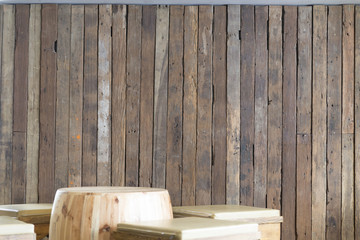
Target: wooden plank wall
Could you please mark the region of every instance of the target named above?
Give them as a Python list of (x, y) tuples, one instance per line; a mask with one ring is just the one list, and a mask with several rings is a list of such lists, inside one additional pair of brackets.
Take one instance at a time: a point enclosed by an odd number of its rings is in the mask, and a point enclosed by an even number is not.
[(284, 220), (282, 231), (283, 239), (360, 239), (360, 39), (360, 6), (197, 6), (51, 5), (0, 5), (0, 203), (52, 202), (56, 189), (63, 187), (100, 185), (161, 187), (169, 190), (174, 205), (215, 204), (240, 204), (281, 209)]

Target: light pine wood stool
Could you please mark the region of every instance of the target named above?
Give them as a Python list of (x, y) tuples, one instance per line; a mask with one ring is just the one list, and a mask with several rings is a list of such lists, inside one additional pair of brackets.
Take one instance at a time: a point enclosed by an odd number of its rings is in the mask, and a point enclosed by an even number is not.
[(119, 223), (117, 229), (112, 235), (113, 240), (119, 240), (123, 239), (132, 240), (144, 239), (151, 240), (169, 240), (173, 239), (180, 240), (239, 240), (237, 239), (245, 240), (256, 240), (260, 239), (260, 233), (258, 230), (258, 224), (241, 223), (232, 221), (228, 221), (202, 218), (193, 217), (181, 218), (166, 220), (151, 221), (135, 223)]
[(36, 236), (37, 240), (43, 239), (45, 237), (49, 234), (49, 227), (50, 219), (52, 208), (52, 204), (44, 204), (41, 203), (37, 204), (18, 204), (4, 205), (0, 205), (0, 216), (8, 216), (13, 217), (21, 221), (28, 223), (34, 224)]
[(187, 217), (191, 216), (216, 219), (237, 221), (244, 222), (250, 222), (259, 224), (259, 230), (261, 233), (261, 240), (280, 240), (280, 225), (283, 220), (279, 210), (237, 205), (203, 205), (201, 206), (189, 206), (173, 207), (173, 213), (175, 218), (180, 217)]
[(36, 239), (36, 235), (34, 232), (34, 225), (17, 220), (15, 218), (7, 216), (0, 216), (0, 240), (34, 240)]

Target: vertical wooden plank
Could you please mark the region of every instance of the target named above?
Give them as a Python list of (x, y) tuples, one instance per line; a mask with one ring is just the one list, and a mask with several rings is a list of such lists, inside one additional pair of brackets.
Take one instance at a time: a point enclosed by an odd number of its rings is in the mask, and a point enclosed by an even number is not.
[(69, 111), (69, 174), (68, 185), (71, 187), (81, 187), (82, 157), (82, 122), (83, 100), (83, 59), (84, 37), (84, 5), (71, 5), (71, 46), (70, 79), (70, 96), (69, 102), (70, 106)]
[(140, 88), (141, 66), (141, 31), (142, 7), (139, 6), (132, 5), (128, 7), (128, 26), (127, 49), (127, 90), (126, 94), (127, 98), (126, 113), (127, 118), (126, 125), (126, 186), (138, 186), (139, 175), (138, 171), (139, 167), (139, 122), (140, 100)]
[(227, 165), (226, 174), (226, 204), (239, 204), (240, 200), (240, 121), (240, 39), (239, 33), (240, 27), (240, 5), (229, 5), (227, 8), (227, 36), (228, 34), (227, 43), (227, 118), (227, 160), (226, 167)]
[(269, 9), (269, 74), (268, 98), (269, 96), (268, 117), (268, 173), (267, 196), (267, 208), (281, 209), (281, 205), (280, 201), (281, 197), (281, 183), (282, 161), (281, 157), (282, 147), (282, 7), (278, 6), (270, 6)]
[(342, 6), (329, 6), (328, 21), (328, 42), (327, 65), (327, 72), (328, 76), (327, 83), (327, 120), (328, 124), (327, 133), (327, 157), (328, 161), (327, 166), (327, 195), (326, 228), (326, 239), (341, 239), (341, 149), (342, 151), (341, 144), (341, 45), (342, 23)]
[(97, 60), (98, 44), (97, 46), (98, 32), (98, 5), (85, 5), (84, 16), (84, 23), (85, 27), (84, 32), (84, 61), (83, 100), (82, 133), (82, 186), (96, 186), (97, 150), (97, 78), (98, 74), (97, 69), (98, 64)]
[(214, 21), (213, 52), (213, 90), (214, 94), (213, 111), (213, 158), (212, 163), (213, 167), (212, 176), (212, 204), (225, 204), (226, 198), (226, 153), (227, 155), (226, 146), (226, 105), (227, 101), (226, 92), (226, 22), (227, 18), (226, 11), (226, 6), (214, 6)]
[(165, 176), (166, 162), (166, 127), (167, 105), (168, 59), (168, 42), (169, 20), (169, 6), (162, 5), (157, 7), (156, 34), (155, 66), (154, 99), (154, 129), (153, 152), (153, 187), (165, 188), (165, 182), (166, 174)]
[(142, 51), (141, 56), (141, 81), (140, 90), (141, 94), (140, 101), (140, 160), (139, 186), (151, 187), (152, 181), (152, 144), (153, 136), (152, 138), (153, 124), (153, 96), (154, 74), (155, 44), (156, 11), (156, 6), (143, 6), (142, 32), (141, 35), (142, 39), (141, 46)]
[(109, 186), (111, 182), (111, 175), (110, 177), (111, 169), (111, 54), (112, 56), (111, 47), (111, 38), (112, 16), (112, 5), (99, 5), (99, 22), (98, 45), (98, 122), (97, 149), (97, 186)]
[[(360, 239), (360, 160), (359, 162), (360, 156), (360, 67), (355, 67), (355, 210), (355, 239)], [(359, 66), (360, 66), (360, 6), (356, 6), (355, 9), (356, 10), (355, 15), (355, 66)]]
[(241, 8), (241, 76), (240, 80), (241, 88), (240, 98), (241, 112), (241, 118), (240, 125), (241, 131), (240, 135), (241, 137), (240, 152), (241, 156), (240, 167), (240, 203), (243, 205), (253, 205), (253, 185), (254, 175), (253, 171), (254, 161), (253, 157), (254, 155), (254, 123), (255, 111), (254, 113), (255, 95), (254, 89), (255, 81), (255, 27), (254, 6), (247, 5)]
[(55, 157), (55, 189), (66, 187), (68, 186), (69, 148), (69, 109), (70, 105), (69, 101), (70, 75), (70, 60), (71, 46), (70, 42), (71, 36), (70, 32), (71, 30), (71, 5), (58, 5), (58, 22), (57, 26), (58, 30), (57, 43), (57, 61), (56, 84), (56, 134)]
[(52, 202), (54, 195), (54, 169), (55, 147), (55, 115), (56, 89), (56, 53), (55, 48), (57, 37), (57, 5), (51, 4), (44, 4), (42, 7), (42, 23), (41, 27), (42, 31), (41, 36), (41, 66), (40, 115), (40, 134), (39, 167), (39, 202)]
[(299, 7), (298, 12), (298, 53), (297, 76), (297, 115), (296, 119), (297, 135), (297, 158), (296, 162), (297, 166), (296, 199), (296, 232), (299, 239), (307, 239), (311, 238), (311, 134), (311, 97), (312, 75), (312, 7)]
[(198, 93), (197, 138), (196, 183), (196, 204), (198, 205), (211, 204), (211, 173), (212, 151), (211, 141), (212, 131), (212, 102), (213, 98), (212, 93), (212, 42), (213, 10), (213, 6), (199, 6), (199, 22), (198, 45)]
[(284, 41), (283, 80), (283, 130), (282, 134), (283, 138), (282, 147), (283, 170), (282, 187), (282, 216), (285, 218), (282, 226), (282, 239), (296, 239), (296, 232), (295, 228), (296, 220), (296, 137), (296, 84), (297, 44), (297, 6), (284, 6)]
[(342, 239), (354, 239), (354, 219), (355, 215), (354, 208), (354, 147), (353, 143), (354, 139), (354, 5), (344, 5), (343, 8), (342, 54), (343, 58), (342, 63), (343, 68), (342, 75), (343, 80), (342, 85), (342, 158)]
[(40, 53), (41, 19), (41, 4), (34, 4), (30, 6), (29, 33), (29, 50), (28, 73), (28, 95), (27, 106), (28, 110), (27, 115), (27, 126), (26, 155), (27, 159), (26, 187), (26, 203), (36, 203), (38, 200), (38, 170), (39, 148), (39, 103), (40, 81)]
[(15, 61), (14, 66), (14, 95), (13, 118), (13, 145), (12, 162), (13, 160), (12, 169), (12, 203), (24, 203), (26, 196), (25, 190), (26, 168), (26, 146), (27, 112), (27, 83), (28, 67), (29, 27), (29, 16), (30, 12), (29, 5), (16, 5), (15, 10), (15, 53), (14, 57)]
[(113, 33), (112, 44), (113, 48), (112, 53), (113, 53), (112, 64), (113, 68), (112, 103), (112, 122), (117, 124), (112, 124), (112, 185), (119, 186), (125, 186), (125, 154), (126, 118), (125, 114), (126, 110), (126, 53), (127, 15), (127, 6), (123, 5), (113, 5)]
[(255, 127), (254, 148), (254, 206), (265, 208), (266, 207), (267, 167), (267, 117), (268, 95), (268, 28), (268, 6), (255, 6), (255, 20), (256, 24), (255, 33), (255, 47), (256, 45), (255, 54), (255, 119), (254, 123)]
[(184, 6), (170, 6), (169, 45), (169, 71), (168, 94), (168, 105), (167, 128), (167, 157), (166, 180), (166, 187), (169, 191), (170, 196), (172, 200), (172, 204), (176, 206), (181, 205), (181, 189), (182, 155), (182, 116), (183, 108), (182, 104), (183, 86), (183, 26)]
[(182, 183), (182, 205), (195, 205), (195, 174), (196, 152), (196, 139), (197, 99), (197, 50), (198, 42), (197, 44), (198, 28), (198, 6), (185, 6), (184, 27), (184, 84), (183, 117), (183, 160)]

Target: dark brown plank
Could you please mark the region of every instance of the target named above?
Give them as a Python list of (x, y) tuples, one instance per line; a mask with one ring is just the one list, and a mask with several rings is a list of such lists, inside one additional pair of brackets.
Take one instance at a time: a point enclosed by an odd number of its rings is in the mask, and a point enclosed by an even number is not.
[(42, 7), (42, 25), (41, 48), (41, 66), (40, 113), (40, 132), (39, 177), (39, 202), (52, 202), (54, 195), (54, 180), (55, 136), (55, 123), (56, 81), (56, 53), (54, 48), (57, 40), (57, 5), (51, 4), (44, 4)]
[(213, 152), (212, 169), (213, 167), (212, 176), (212, 204), (225, 204), (226, 198), (226, 156), (227, 152), (226, 143), (226, 105), (227, 103), (226, 88), (226, 22), (227, 24), (226, 6), (214, 6), (214, 21), (213, 52), (213, 90), (214, 94), (213, 111)]
[(96, 172), (97, 150), (97, 95), (97, 74), (98, 76), (97, 68), (98, 64), (97, 60), (98, 44), (97, 46), (98, 30), (98, 5), (85, 5), (84, 22), (85, 26), (84, 35), (84, 69), (83, 92), (82, 140), (82, 186), (96, 186)]
[(141, 59), (141, 30), (142, 8), (141, 6), (132, 5), (128, 7), (128, 26), (127, 49), (127, 89), (126, 93), (127, 99), (126, 114), (127, 118), (126, 125), (126, 186), (138, 186), (139, 175), (138, 171), (139, 163), (139, 125), (140, 95)]
[(341, 75), (341, 44), (342, 22), (342, 6), (329, 6), (328, 23), (328, 37), (327, 70), (328, 79), (327, 82), (327, 120), (328, 124), (327, 133), (327, 157), (328, 161), (327, 168), (327, 195), (326, 228), (326, 239), (341, 239), (341, 157)]
[(168, 105), (167, 128), (167, 157), (166, 180), (166, 187), (169, 191), (172, 202), (172, 204), (176, 206), (181, 205), (181, 197), (182, 147), (182, 113), (183, 75), (183, 26), (184, 6), (170, 6), (170, 13), (169, 38), (169, 71), (168, 94)]
[(113, 72), (112, 81), (112, 123), (117, 123), (112, 125), (112, 185), (117, 186), (125, 186), (125, 154), (126, 118), (125, 114), (126, 110), (126, 45), (127, 23), (126, 19), (127, 11), (127, 6), (123, 5), (113, 5), (113, 35), (112, 50), (113, 54), (112, 59)]
[(151, 187), (152, 183), (152, 156), (153, 112), (153, 96), (154, 74), (155, 44), (156, 13), (156, 6), (144, 6), (143, 9), (142, 31), (141, 35), (142, 39), (141, 46), (142, 44), (141, 63), (141, 77), (140, 90), (141, 94), (140, 101), (140, 149), (139, 186)]
[(12, 159), (13, 163), (12, 174), (12, 203), (25, 203), (26, 196), (25, 191), (26, 186), (25, 182), (26, 176), (26, 140), (27, 118), (27, 90), (28, 83), (27, 79), (28, 75), (29, 31), (29, 22), (30, 10), (29, 5), (16, 5), (15, 12), (15, 52), (14, 59), (15, 57), (14, 72), (14, 85), (13, 89), (14, 93), (13, 119), (13, 148)]
[(268, 208), (280, 209), (281, 205), (280, 201), (281, 195), (281, 183), (282, 161), (281, 157), (282, 147), (282, 70), (282, 7), (278, 6), (269, 6), (269, 77), (269, 86), (268, 126), (268, 170), (267, 205)]
[(212, 50), (212, 42), (213, 10), (213, 6), (199, 6), (199, 28), (198, 51), (198, 107), (197, 130), (197, 146), (196, 177), (196, 205), (211, 204), (211, 172), (212, 150), (211, 142), (212, 128)]
[(282, 147), (283, 170), (282, 187), (282, 216), (284, 217), (284, 221), (282, 225), (282, 239), (296, 239), (296, 187), (296, 101), (297, 53), (297, 6), (284, 6), (284, 41), (283, 80), (283, 131), (282, 136), (283, 140)]
[[(355, 158), (357, 161), (355, 161), (355, 239), (360, 239), (360, 161), (358, 161), (360, 158), (360, 67), (355, 67)], [(360, 6), (356, 6), (355, 9), (355, 66), (358, 66), (360, 65)]]
[(195, 174), (196, 152), (196, 130), (197, 108), (197, 50), (198, 42), (197, 44), (198, 28), (198, 6), (185, 6), (184, 27), (184, 83), (183, 128), (183, 160), (182, 183), (182, 205), (195, 205)]

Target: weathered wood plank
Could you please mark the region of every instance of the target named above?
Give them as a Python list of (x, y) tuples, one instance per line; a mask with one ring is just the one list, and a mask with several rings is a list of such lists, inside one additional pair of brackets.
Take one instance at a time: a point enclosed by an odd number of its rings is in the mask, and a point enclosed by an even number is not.
[(126, 122), (126, 48), (127, 24), (126, 15), (127, 17), (127, 6), (123, 5), (113, 5), (113, 47), (112, 51), (113, 55), (112, 62), (113, 69), (112, 84), (112, 122), (117, 124), (112, 124), (112, 185), (117, 186), (125, 186), (125, 144), (126, 128), (125, 130)]
[(71, 5), (71, 37), (70, 74), (69, 117), (69, 174), (68, 185), (71, 187), (81, 187), (82, 157), (82, 135), (83, 101), (83, 63), (84, 33), (84, 5)]
[(327, 120), (328, 124), (327, 133), (327, 157), (328, 161), (327, 168), (327, 201), (326, 224), (326, 239), (341, 239), (341, 149), (342, 151), (341, 144), (341, 45), (342, 23), (342, 6), (329, 6), (328, 21), (328, 37), (327, 70), (328, 79), (327, 80)]
[(254, 88), (255, 84), (255, 27), (254, 6), (247, 5), (241, 8), (241, 75), (240, 79), (241, 89), (240, 97), (241, 117), (240, 126), (241, 130), (240, 137), (241, 137), (240, 152), (240, 203), (243, 205), (253, 205), (253, 194), (254, 168), (253, 170), (254, 162), (254, 124), (255, 114), (254, 110), (255, 98)]
[(25, 181), (26, 177), (25, 173), (26, 169), (26, 132), (13, 132), (13, 142), (12, 147), (13, 155), (12, 153), (13, 158), (12, 167), (12, 180), (11, 184), (12, 188), (12, 204), (18, 204), (25, 203)]
[(278, 6), (270, 6), (269, 9), (269, 74), (268, 98), (269, 96), (268, 117), (268, 172), (267, 195), (267, 208), (281, 209), (280, 197), (281, 199), (281, 183), (282, 161), (281, 157), (282, 147), (282, 20), (282, 7)]
[(55, 148), (55, 116), (56, 94), (56, 54), (55, 49), (57, 38), (57, 5), (51, 4), (45, 4), (42, 6), (41, 45), (41, 66), (40, 115), (40, 138), (39, 161), (39, 202), (52, 202), (55, 194), (54, 183), (54, 170)]
[(213, 156), (212, 163), (213, 167), (212, 176), (212, 204), (225, 204), (226, 198), (226, 156), (227, 152), (226, 143), (226, 105), (227, 101), (226, 90), (226, 22), (227, 24), (226, 6), (214, 6), (213, 52), (213, 90), (214, 94), (213, 111)]
[(184, 25), (184, 89), (183, 112), (183, 160), (182, 183), (182, 205), (195, 205), (195, 181), (196, 145), (196, 130), (197, 108), (197, 49), (198, 43), (197, 39), (198, 35), (198, 6), (185, 6)]
[(112, 54), (111, 49), (111, 38), (112, 16), (112, 5), (99, 5), (98, 55), (98, 111), (97, 109), (98, 119), (97, 152), (97, 185), (102, 186), (108, 186), (111, 182), (111, 115), (111, 58)]
[(84, 16), (84, 22), (85, 26), (84, 35), (84, 67), (83, 94), (83, 105), (82, 128), (82, 186), (96, 186), (97, 158), (97, 95), (98, 97), (97, 88), (97, 78), (98, 74), (97, 70), (98, 62), (97, 60), (98, 46), (97, 42), (98, 38), (98, 5), (85, 5)]
[(213, 10), (213, 6), (199, 6), (199, 16), (198, 61), (198, 98), (197, 137), (196, 184), (196, 204), (198, 205), (211, 204), (211, 173), (212, 151), (211, 141), (212, 129), (212, 102), (213, 98), (212, 93), (212, 42)]
[(154, 70), (155, 48), (156, 13), (156, 6), (143, 6), (142, 27), (142, 31), (141, 35), (142, 39), (141, 46), (142, 51), (141, 56), (141, 77), (140, 90), (141, 94), (140, 101), (140, 147), (139, 160), (140, 164), (139, 169), (139, 186), (147, 187), (151, 187), (152, 181), (152, 156), (153, 136), (152, 138), (153, 130), (153, 100)]
[(167, 128), (167, 152), (166, 187), (169, 191), (172, 200), (172, 204), (176, 206), (181, 205), (181, 190), (182, 168), (182, 129), (183, 125), (182, 120), (183, 105), (182, 107), (183, 83), (183, 28), (184, 6), (170, 6), (170, 13), (169, 38), (169, 71), (168, 94), (168, 105)]
[(153, 187), (165, 188), (165, 182), (166, 174), (165, 176), (166, 162), (166, 130), (167, 108), (167, 97), (168, 75), (168, 44), (169, 22), (169, 6), (162, 5), (157, 7), (156, 34), (155, 66), (154, 99), (154, 124), (153, 157)]
[(39, 110), (40, 76), (40, 51), (41, 23), (41, 4), (35, 4), (30, 6), (29, 33), (29, 51), (28, 74), (28, 95), (27, 106), (28, 110), (27, 115), (27, 132), (26, 159), (27, 163), (26, 176), (26, 203), (34, 203), (38, 202), (38, 170), (39, 148)]
[(267, 166), (267, 122), (268, 90), (268, 37), (268, 6), (255, 6), (255, 20), (256, 24), (255, 35), (255, 80), (255, 118), (254, 123), (255, 127), (254, 148), (254, 206), (266, 208)]
[(227, 7), (227, 36), (228, 34), (227, 43), (227, 118), (227, 160), (226, 167), (227, 165), (226, 176), (226, 204), (240, 204), (240, 176), (239, 172), (240, 166), (240, 43), (239, 39), (240, 19), (240, 5), (232, 5)]
[[(354, 208), (355, 214), (355, 239), (360, 239), (360, 160), (359, 162), (360, 156), (360, 67), (355, 67), (355, 161), (355, 210)], [(360, 66), (360, 6), (356, 6), (355, 9), (355, 66), (359, 66)]]

